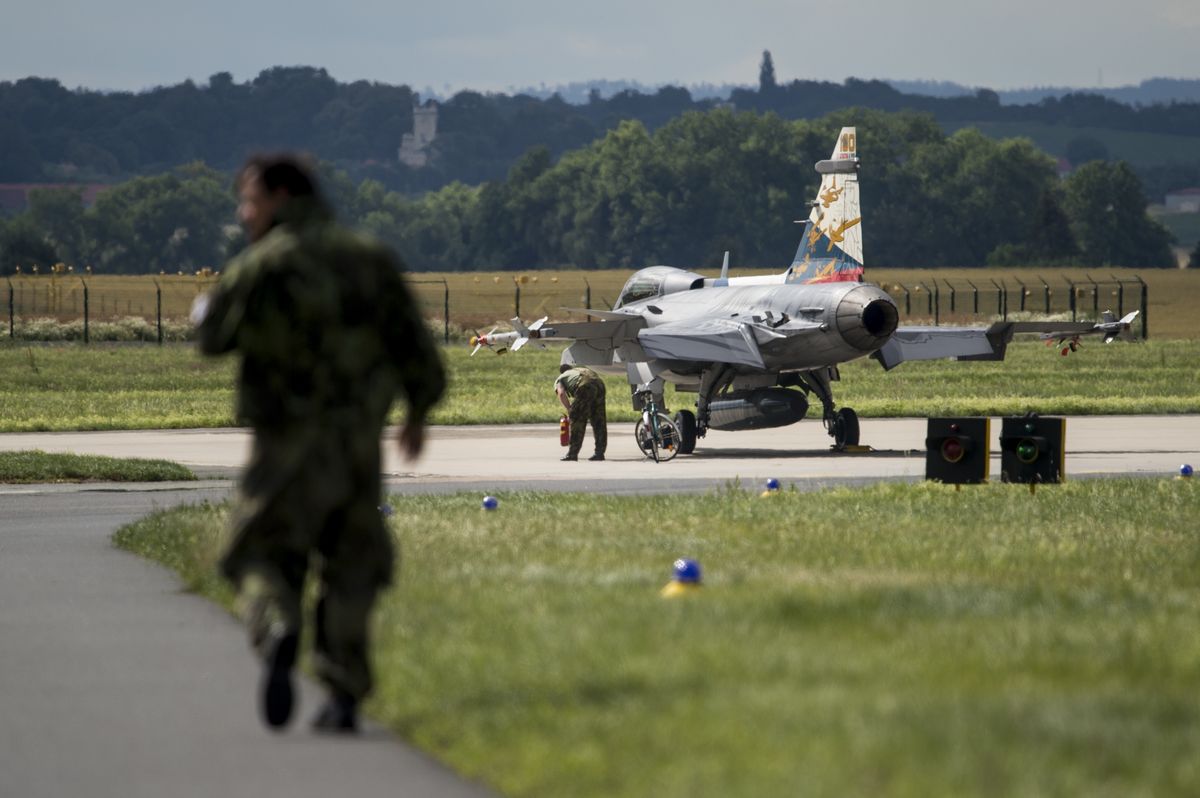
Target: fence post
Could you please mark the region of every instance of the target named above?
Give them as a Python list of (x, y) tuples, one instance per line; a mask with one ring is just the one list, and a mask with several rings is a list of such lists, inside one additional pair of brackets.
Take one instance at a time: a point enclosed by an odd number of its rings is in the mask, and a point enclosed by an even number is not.
[(1038, 279), (1043, 282), (1044, 300), (1045, 314), (1049, 315), (1051, 311), (1050, 302), (1051, 291), (1048, 283), (1039, 275)]
[(161, 286), (157, 280), (155, 280), (156, 290), (156, 315), (157, 341), (160, 346), (163, 344), (164, 340), (162, 320), (162, 293)]
[(1090, 275), (1085, 273), (1086, 278), (1092, 285), (1093, 307), (1093, 318), (1098, 319), (1098, 285), (1094, 279), (1090, 277)]
[(585, 285), (585, 293), (584, 297), (585, 305), (585, 309), (591, 310), (591, 291), (590, 284), (586, 277), (582, 279), (584, 279)]
[(952, 314), (956, 312), (956, 290), (949, 280), (945, 280), (947, 286), (950, 292), (950, 311)]
[(80, 278), (83, 289), (83, 305), (84, 327), (84, 343), (88, 344), (90, 339), (89, 334), (89, 291), (86, 281)]
[(1114, 275), (1113, 278), (1116, 282), (1118, 287), (1118, 310), (1117, 315), (1119, 319), (1124, 316), (1123, 303), (1124, 294), (1123, 281)]
[(444, 344), (449, 345), (449, 300), (450, 294), (447, 280), (443, 277), (442, 281), (444, 288)]
[(514, 280), (515, 287), (514, 302), (514, 315), (519, 318), (520, 316), (520, 284), (515, 277)]
[(934, 283), (931, 297), (931, 301), (933, 305), (933, 313), (935, 326), (938, 326), (940, 322), (940, 290), (936, 277), (931, 281)]
[(1071, 314), (1072, 323), (1076, 321), (1076, 290), (1075, 285), (1069, 278), (1065, 278), (1069, 288), (1069, 307)]
[(967, 280), (973, 291), (973, 314), (978, 316), (979, 310), (979, 289), (971, 280)]
[(1142, 340), (1148, 339), (1148, 284), (1140, 278), (1140, 276), (1134, 275), (1140, 286), (1140, 316), (1142, 320)]
[(15, 338), (15, 309), (14, 288), (11, 279), (6, 277), (9, 287), (8, 308), (9, 322), (10, 338)]
[(1027, 290), (1025, 284), (1018, 279), (1016, 279), (1020, 289), (1019, 311), (1024, 312), (1026, 309), (1026, 298)]
[(1001, 287), (994, 279), (989, 278), (996, 289), (997, 303), (997, 308), (996, 315), (1003, 315), (1003, 299)]

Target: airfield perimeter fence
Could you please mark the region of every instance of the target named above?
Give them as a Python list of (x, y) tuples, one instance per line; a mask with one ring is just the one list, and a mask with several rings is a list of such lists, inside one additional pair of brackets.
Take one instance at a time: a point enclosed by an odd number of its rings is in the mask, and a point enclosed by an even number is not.
[(1011, 315), (1022, 318), (1057, 317), (1075, 322), (1081, 319), (1099, 320), (1103, 310), (1112, 310), (1120, 319), (1130, 310), (1140, 311), (1133, 328), (1142, 339), (1148, 338), (1148, 284), (1137, 275), (1127, 279), (1115, 276), (1097, 279), (1085, 274), (1083, 281), (1059, 278), (1054, 285), (1039, 276), (1035, 284), (1012, 277), (975, 282), (965, 278), (953, 281), (938, 278), (906, 284), (886, 281), (880, 285), (896, 302), (902, 318), (908, 321), (925, 321), (936, 325), (977, 323), (983, 317), (1008, 321)]
[[(215, 284), (215, 274), (88, 277), (68, 274), (33, 275), (23, 274), (6, 277), (7, 336), (29, 340), (137, 340), (162, 342), (189, 339), (191, 330), (187, 317), (194, 298)], [(879, 285), (894, 298), (904, 323), (977, 324), (999, 319), (1043, 317), (1098, 320), (1103, 310), (1113, 310), (1119, 317), (1134, 309), (1141, 311), (1134, 328), (1143, 340), (1148, 337), (1148, 286), (1140, 277), (1067, 279), (1058, 277), (1052, 282), (1037, 276), (1035, 283), (1014, 278), (973, 280), (935, 278), (907, 283), (884, 281)], [(609, 309), (621, 286), (596, 284), (576, 272), (567, 278), (545, 272), (508, 277), (457, 274), (448, 279), (410, 275), (409, 284), (431, 329), (447, 343), (468, 338), (473, 332), (503, 325), (516, 315), (528, 323), (545, 315), (561, 320), (584, 319), (583, 309)]]

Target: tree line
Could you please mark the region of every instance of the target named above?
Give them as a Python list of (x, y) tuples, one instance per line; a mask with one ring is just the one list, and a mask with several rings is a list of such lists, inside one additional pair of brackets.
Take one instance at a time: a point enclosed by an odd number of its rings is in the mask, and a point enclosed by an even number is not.
[[(812, 164), (828, 155), (841, 125), (858, 126), (865, 257), (870, 265), (918, 267), (1006, 265), (1172, 266), (1169, 233), (1146, 214), (1147, 200), (1137, 177), (1125, 163), (1091, 162), (1060, 180), (1053, 160), (1022, 139), (996, 141), (968, 128), (947, 136), (930, 115), (849, 109), (814, 120), (788, 121), (774, 114), (716, 110), (684, 113), (655, 129), (628, 120), (592, 143), (555, 158), (547, 146), (530, 148), (502, 177), (473, 187), (457, 181), (416, 198), (389, 189), (377, 179), (357, 180), (328, 162), (321, 166), (323, 186), (344, 220), (392, 244), (415, 270), (575, 268), (638, 268), (659, 262), (689, 268), (713, 268), (729, 249), (737, 266), (782, 268), (790, 262), (801, 232), (793, 220), (804, 219), (819, 181)], [(0, 267), (10, 273), (19, 263), (84, 262), (105, 273), (139, 273), (216, 267), (245, 242), (235, 232), (230, 174), (195, 164), (158, 175), (136, 178), (102, 194), (93, 207), (84, 209), (77, 192), (40, 190), (25, 213), (0, 224)]]
[[(727, 101), (712, 97), (695, 99), (686, 88), (669, 86), (647, 93), (626, 89), (606, 98), (594, 90), (584, 103), (572, 104), (555, 95), (549, 98), (461, 91), (441, 104), (432, 164), (417, 170), (397, 162), (401, 137), (412, 128), (412, 106), (421, 99), (409, 87), (362, 81), (340, 84), (323, 69), (312, 67), (273, 67), (240, 84), (227, 72), (213, 74), (204, 85), (190, 81), (137, 93), (69, 90), (53, 79), (37, 78), (0, 82), (0, 182), (111, 182), (165, 171), (197, 160), (220, 170), (231, 170), (252, 151), (287, 149), (309, 151), (347, 171), (356, 180), (371, 178), (398, 192), (420, 193), (457, 181), (472, 185), (504, 178), (509, 168), (532, 147), (545, 146), (554, 158), (599, 139), (625, 121), (636, 120), (652, 132), (686, 111), (707, 111), (717, 107), (776, 114), (786, 119), (814, 119), (846, 107), (927, 112), (943, 126), (974, 122), (1031, 122), (1193, 136), (1200, 127), (1200, 102), (1132, 106), (1092, 94), (1070, 94), (1024, 105), (1002, 105), (996, 93), (985, 89), (968, 96), (934, 97), (901, 92), (884, 82), (850, 79), (842, 83), (801, 80), (778, 82), (765, 52), (758, 88), (733, 88)], [(1154, 174), (1150, 179), (1165, 181), (1159, 191), (1183, 186), (1171, 184), (1171, 173)], [(1175, 165), (1200, 169), (1200, 155), (1192, 165)]]

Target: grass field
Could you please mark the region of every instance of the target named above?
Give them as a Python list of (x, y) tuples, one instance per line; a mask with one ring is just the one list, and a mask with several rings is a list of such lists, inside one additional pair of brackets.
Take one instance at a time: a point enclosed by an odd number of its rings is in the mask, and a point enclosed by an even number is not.
[[(839, 405), (854, 407), (863, 417), (1024, 413), (1032, 408), (1046, 414), (1200, 413), (1200, 341), (1152, 341), (1129, 343), (1085, 343), (1080, 352), (1066, 358), (1034, 341), (1010, 345), (1007, 360), (997, 363), (913, 362), (886, 373), (875, 361), (861, 359), (844, 365), (834, 393)], [(190, 345), (16, 345), (0, 341), (0, 431), (217, 427), (233, 425), (233, 360), (201, 358)], [(448, 396), (431, 417), (434, 424), (554, 422), (562, 411), (552, 391), (560, 351), (531, 348), (497, 357), (486, 350), (471, 358), (465, 345), (443, 349), (451, 380)], [(624, 377), (608, 377), (610, 421), (634, 420)], [(694, 394), (677, 399), (670, 389), (666, 398), (672, 410), (693, 405)]]
[[(1150, 333), (1155, 338), (1200, 338), (1200, 326), (1193, 321), (1200, 303), (1200, 273), (1184, 270), (1070, 269), (881, 269), (868, 267), (867, 278), (882, 285), (896, 299), (905, 322), (923, 322), (934, 317), (928, 306), (928, 293), (936, 283), (939, 293), (941, 322), (984, 323), (997, 313), (999, 285), (1007, 292), (1009, 311), (1019, 311), (1023, 291), (1029, 311), (1045, 309), (1043, 279), (1050, 285), (1051, 311), (1060, 314), (1069, 310), (1069, 280), (1075, 283), (1080, 317), (1092, 318), (1105, 309), (1117, 310), (1121, 298), (1126, 311), (1139, 308), (1139, 277), (1148, 283)], [(409, 280), (435, 330), (444, 330), (446, 293), (449, 297), (450, 336), (463, 341), (473, 330), (506, 323), (519, 307), (521, 317), (532, 320), (546, 314), (557, 320), (583, 317), (565, 312), (562, 308), (607, 308), (616, 302), (629, 270), (413, 273)], [(90, 319), (97, 320), (136, 316), (156, 320), (156, 287), (161, 287), (164, 319), (184, 319), (196, 294), (212, 283), (208, 278), (177, 276), (93, 276), (88, 278)], [(67, 320), (82, 317), (83, 282), (76, 277), (23, 276), (11, 278), (16, 326), (44, 316)], [(766, 269), (737, 266), (735, 257), (734, 275), (781, 272), (785, 264)], [(973, 314), (972, 282), (979, 290), (979, 315)], [(956, 293), (955, 313), (950, 313), (950, 286)], [(1125, 282), (1124, 297), (1117, 296), (1117, 281)], [(703, 274), (716, 277), (717, 269), (698, 269)], [(1090, 278), (1098, 283), (1094, 300)], [(911, 313), (905, 314), (905, 288)]]
[[(766, 498), (734, 489), (703, 496), (616, 498), (593, 495), (500, 494), (500, 510), (484, 513), (475, 495), (397, 498), (392, 522), (405, 556), (399, 585), (383, 599), (376, 626), (378, 688), (369, 713), (457, 769), (512, 796), (987, 796), (1000, 795), (1179, 796), (1200, 794), (1200, 696), (1200, 540), (1193, 532), (1200, 509), (1200, 482), (1175, 480), (1086, 480), (1040, 490), (997, 484), (956, 492), (947, 486), (895, 484)], [(206, 505), (157, 514), (117, 533), (118, 544), (172, 565), (193, 588), (229, 601), (212, 568), (225, 509)], [(669, 601), (657, 595), (678, 556), (698, 558), (707, 584), (694, 594)]]
[(0, 452), (0, 483), (41, 483), (107, 481), (135, 482), (188, 481), (197, 479), (195, 474), (185, 467), (169, 461), (46, 453), (38, 450), (25, 451)]

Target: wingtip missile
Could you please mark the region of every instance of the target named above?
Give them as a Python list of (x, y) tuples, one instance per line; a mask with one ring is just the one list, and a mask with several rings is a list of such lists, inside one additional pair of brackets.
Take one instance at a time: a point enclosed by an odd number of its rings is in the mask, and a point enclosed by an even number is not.
[(1107, 320), (1114, 314), (1106, 312), (1106, 320), (1103, 324), (1098, 324), (1097, 328), (1104, 333), (1104, 343), (1110, 343), (1118, 337), (1131, 338), (1131, 325), (1141, 311), (1135, 310), (1123, 316), (1120, 320), (1112, 321)]
[(1081, 337), (1088, 335), (1100, 335), (1106, 344), (1118, 338), (1132, 339), (1131, 325), (1139, 314), (1138, 310), (1132, 311), (1119, 319), (1110, 311), (1106, 310), (1102, 316), (1103, 320), (1092, 325), (1091, 329), (1078, 330), (1067, 333), (1061, 332), (1044, 333), (1041, 337), (1048, 346), (1059, 345), (1061, 354), (1065, 355), (1077, 351), (1081, 344)]
[[(497, 328), (493, 328), (490, 332), (484, 335), (476, 334), (469, 339), (469, 343), (473, 348), (470, 356), (474, 356), (481, 348), (486, 347), (491, 348), (498, 344), (507, 343), (514, 340), (519, 336), (517, 332), (496, 333)], [(497, 350), (497, 354), (501, 354), (505, 349)]]
[[(518, 351), (522, 348), (531, 340), (539, 337), (539, 333), (549, 316), (544, 316), (527, 326), (518, 316), (510, 320), (515, 332), (506, 334), (516, 337), (511, 347), (512, 351)], [(544, 348), (544, 344), (538, 344)]]
[[(485, 335), (475, 335), (470, 338), (469, 344), (474, 347), (471, 353), (471, 357), (483, 347), (491, 348), (498, 344), (507, 344), (512, 351), (518, 351), (526, 345), (532, 339), (539, 339), (543, 328), (549, 316), (544, 316), (531, 324), (527, 325), (518, 317), (509, 320), (515, 330), (508, 332), (497, 333), (495, 327)], [(497, 354), (502, 354), (506, 348), (496, 350)], [(544, 348), (544, 344), (539, 341), (538, 345)], [(546, 330), (552, 333), (554, 330)]]

